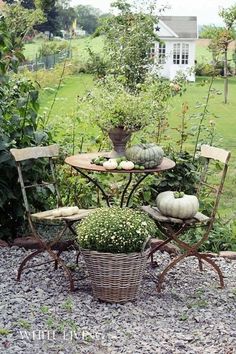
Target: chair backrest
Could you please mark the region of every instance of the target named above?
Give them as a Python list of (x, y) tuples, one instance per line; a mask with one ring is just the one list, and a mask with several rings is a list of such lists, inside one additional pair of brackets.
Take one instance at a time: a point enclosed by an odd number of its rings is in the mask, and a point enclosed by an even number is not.
[[(202, 173), (199, 186), (198, 195), (200, 192), (202, 184), (203, 185), (205, 185), (215, 191), (215, 199), (211, 215), (212, 221), (215, 218), (220, 199), (222, 193), (226, 175), (228, 168), (228, 164), (231, 154), (230, 152), (223, 149), (207, 145), (202, 145), (201, 148), (200, 156), (206, 159), (204, 167)], [(219, 175), (219, 182), (217, 186), (213, 186), (207, 183), (207, 179), (208, 175), (207, 175), (209, 164), (211, 160), (220, 162), (223, 166), (223, 169)]]
[[(30, 214), (30, 208), (27, 196), (26, 190), (29, 188), (34, 188), (39, 186), (44, 187), (44, 186), (53, 185), (55, 189), (55, 191), (57, 202), (57, 206), (61, 205), (60, 204), (60, 195), (56, 179), (54, 165), (52, 158), (54, 157), (58, 157), (59, 153), (59, 145), (49, 145), (51, 146), (35, 147), (31, 147), (20, 149), (11, 149), (10, 151), (13, 156), (15, 160), (18, 173), (19, 177), (19, 180), (23, 197), (25, 207), (28, 214)], [(29, 185), (25, 185), (22, 170), (22, 162), (28, 160), (34, 159), (35, 161), (42, 158), (48, 158), (51, 175), (51, 182), (36, 183)]]

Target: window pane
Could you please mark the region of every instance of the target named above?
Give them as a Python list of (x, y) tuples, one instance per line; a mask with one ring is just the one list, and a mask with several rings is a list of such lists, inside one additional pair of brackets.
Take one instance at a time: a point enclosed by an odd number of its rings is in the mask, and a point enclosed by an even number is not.
[(180, 64), (180, 43), (175, 43), (173, 49), (173, 64)]
[(185, 65), (188, 64), (189, 56), (189, 44), (185, 43), (183, 43), (182, 46), (182, 56), (181, 63)]
[(166, 51), (166, 47), (165, 43), (159, 43), (158, 56), (158, 63), (160, 64), (164, 64), (165, 62)]

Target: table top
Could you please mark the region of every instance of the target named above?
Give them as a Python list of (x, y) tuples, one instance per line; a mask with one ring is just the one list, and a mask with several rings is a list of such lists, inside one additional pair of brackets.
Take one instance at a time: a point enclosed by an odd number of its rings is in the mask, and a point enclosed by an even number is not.
[(154, 168), (150, 169), (146, 169), (140, 170), (141, 169), (123, 170), (125, 169), (119, 170), (116, 169), (112, 170), (108, 170), (106, 169), (102, 166), (94, 164), (91, 163), (91, 160), (99, 156), (110, 157), (111, 152), (101, 152), (97, 153), (84, 153), (71, 156), (67, 157), (65, 160), (66, 163), (71, 166), (78, 169), (83, 169), (96, 172), (117, 173), (147, 173), (156, 172), (156, 173), (171, 169), (175, 166), (175, 162), (169, 159), (164, 157), (162, 163), (158, 166)]

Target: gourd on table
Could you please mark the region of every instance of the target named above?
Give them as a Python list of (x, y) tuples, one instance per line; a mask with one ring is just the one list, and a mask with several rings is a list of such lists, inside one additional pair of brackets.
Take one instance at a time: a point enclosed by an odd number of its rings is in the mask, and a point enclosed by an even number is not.
[(127, 149), (126, 151), (126, 155), (127, 159), (131, 161), (135, 164), (141, 165), (145, 167), (146, 168), (153, 168), (161, 164), (164, 154), (163, 149), (159, 146), (153, 143), (150, 143), (146, 144), (140, 144), (134, 145)]
[(125, 170), (129, 170), (133, 169), (135, 165), (134, 164), (132, 161), (121, 161), (119, 165), (119, 167)]
[(118, 164), (115, 159), (109, 159), (109, 160), (103, 163), (103, 167), (108, 170), (116, 169), (118, 165)]
[(156, 199), (156, 203), (158, 208), (163, 215), (183, 219), (188, 219), (193, 217), (197, 212), (199, 208), (199, 203), (197, 197), (193, 195), (188, 195), (181, 192), (166, 191), (159, 194)]

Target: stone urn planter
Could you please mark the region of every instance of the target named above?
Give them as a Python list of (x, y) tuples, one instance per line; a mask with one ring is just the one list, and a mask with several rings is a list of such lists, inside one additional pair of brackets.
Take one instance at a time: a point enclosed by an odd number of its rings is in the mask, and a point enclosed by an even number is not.
[(126, 130), (122, 128), (118, 127), (117, 128), (113, 128), (108, 131), (109, 138), (110, 138), (112, 142), (113, 148), (111, 155), (113, 157), (117, 157), (126, 155), (125, 154), (126, 146), (127, 144), (130, 140), (132, 132), (131, 130)]

